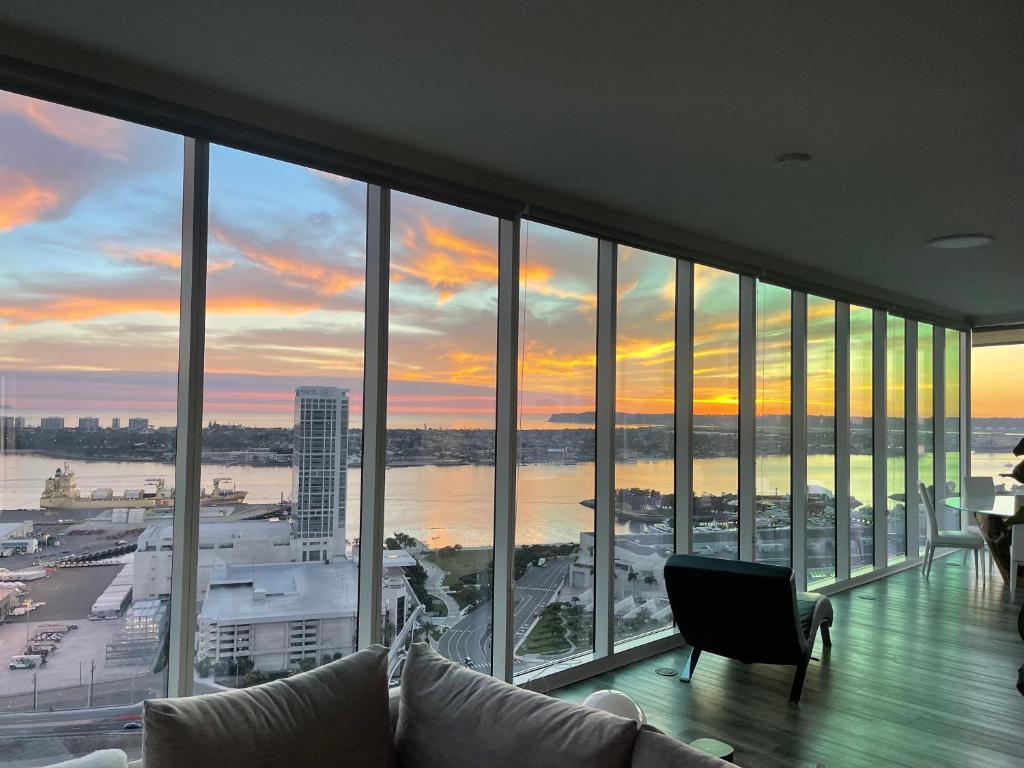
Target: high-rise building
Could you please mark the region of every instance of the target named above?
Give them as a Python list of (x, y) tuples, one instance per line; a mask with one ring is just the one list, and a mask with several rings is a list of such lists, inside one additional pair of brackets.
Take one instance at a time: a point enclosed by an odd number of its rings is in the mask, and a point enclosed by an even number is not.
[(99, 429), (99, 418), (93, 417), (79, 417), (78, 430), (89, 431), (94, 431)]
[(14, 419), (14, 428), (20, 430), (26, 428), (26, 420), (24, 416), (15, 416)]
[(138, 417), (130, 417), (128, 421), (128, 430), (135, 432), (144, 432), (148, 431), (150, 426), (148, 418)]
[(292, 511), (296, 559), (302, 561), (319, 561), (345, 555), (345, 541), (349, 397), (346, 389), (331, 387), (300, 387), (296, 389), (294, 425)]
[(40, 429), (47, 430), (59, 430), (64, 428), (64, 417), (42, 417), (40, 421)]
[(22, 417), (2, 416), (0, 419), (0, 450), (14, 450), (17, 446), (17, 442), (16, 438), (18, 430), (16, 425), (17, 419)]
[(112, 419), (111, 428), (115, 430), (121, 430), (121, 421), (120, 417), (113, 417)]

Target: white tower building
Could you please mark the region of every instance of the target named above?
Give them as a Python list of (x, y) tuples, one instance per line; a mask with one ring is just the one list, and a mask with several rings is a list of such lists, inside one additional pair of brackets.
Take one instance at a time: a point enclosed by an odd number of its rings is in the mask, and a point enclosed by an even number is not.
[(322, 561), (345, 556), (345, 541), (349, 401), (348, 390), (334, 387), (300, 387), (296, 389), (293, 459), (292, 513), (296, 561)]

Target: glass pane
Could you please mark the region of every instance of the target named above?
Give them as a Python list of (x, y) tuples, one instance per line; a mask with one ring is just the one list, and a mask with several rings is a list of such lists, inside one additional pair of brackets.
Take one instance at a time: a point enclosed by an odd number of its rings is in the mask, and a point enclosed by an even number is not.
[(521, 345), (520, 368), (514, 628), (516, 649), (513, 672), (520, 674), (593, 649), (595, 448), (597, 239), (531, 222), (524, 222), (520, 276)]
[(1021, 459), (1012, 455), (1013, 449), (1024, 432), (1024, 399), (1021, 395), (1021, 383), (1024, 379), (1024, 344), (973, 347), (971, 354), (971, 475), (992, 477), (999, 492), (1024, 493), (1024, 486), (1008, 475)]
[[(919, 322), (918, 327), (917, 379), (918, 395), (918, 438), (917, 453), (919, 482), (929, 487), (934, 485), (934, 427), (933, 412), (934, 408), (933, 391), (933, 326)], [(927, 539), (927, 521), (923, 501), (919, 501), (919, 554), (923, 554)]]
[[(311, 668), (356, 651), (356, 634), (365, 278), (365, 184), (217, 145), (211, 148), (203, 441), (203, 495), (199, 537), (197, 675), (206, 682), (231, 687), (243, 687)], [(151, 557), (162, 557), (161, 540), (153, 539)]]
[(491, 646), (494, 500), (495, 396), (497, 325), (498, 223), (496, 218), (397, 192), (392, 197), (391, 256), (387, 417), (388, 436), (384, 526), (392, 556), (386, 561), (384, 639), (388, 645), (428, 639), (444, 656), (481, 672), (491, 671)]
[(791, 561), (791, 398), (792, 296), (788, 289), (757, 282), (756, 417), (756, 502), (755, 559), (760, 562), (788, 566)]
[(812, 586), (820, 586), (835, 580), (836, 556), (836, 537), (835, 380), (836, 334), (835, 301), (808, 295), (807, 312), (807, 376), (808, 439), (807, 538), (807, 583)]
[[(0, 91), (0, 432), (0, 535), (9, 584), (0, 587), (0, 648), (0, 713), (131, 705), (166, 694), (166, 658), (160, 654), (167, 637), (170, 591), (165, 585), (153, 596), (139, 593), (140, 568), (131, 552), (153, 527), (172, 526), (181, 244), (182, 139), (163, 132)], [(72, 729), (88, 738), (64, 740), (62, 728), (24, 729), (34, 737), (19, 747), (21, 728), (10, 727), (0, 741), (32, 759), (47, 764), (90, 749), (110, 721), (81, 714)], [(140, 757), (141, 738), (119, 739), (117, 745)], [(139, 720), (142, 708), (122, 710), (126, 720)], [(103, 562), (91, 567), (53, 567), (60, 563)]]
[[(943, 497), (959, 494), (961, 472), (960, 467), (960, 332), (949, 329), (945, 329), (945, 454), (945, 493), (938, 496)], [(959, 530), (961, 526), (960, 513), (943, 505), (938, 508), (944, 512), (945, 521), (939, 520), (941, 530)]]
[(693, 551), (697, 554), (732, 559), (739, 558), (738, 503), (739, 315), (739, 275), (700, 265), (694, 264), (693, 338), (694, 343), (693, 388)]
[(888, 560), (891, 564), (907, 555), (906, 529), (906, 462), (905, 391), (905, 345), (906, 321), (888, 314), (887, 321), (886, 356), (887, 450), (887, 525)]
[(855, 575), (870, 569), (873, 565), (872, 434), (873, 411), (872, 396), (872, 309), (850, 306), (850, 313), (850, 492), (851, 496), (850, 545), (851, 573)]
[(675, 549), (674, 450), (675, 281), (676, 259), (622, 246), (618, 250), (616, 434), (616, 517), (614, 607), (616, 640), (622, 640), (671, 625), (673, 620), (664, 585), (664, 563)]

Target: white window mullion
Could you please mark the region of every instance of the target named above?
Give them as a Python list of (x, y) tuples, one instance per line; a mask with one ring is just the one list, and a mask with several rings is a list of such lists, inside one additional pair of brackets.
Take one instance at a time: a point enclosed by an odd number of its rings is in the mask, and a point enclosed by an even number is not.
[(756, 445), (756, 278), (749, 276), (740, 276), (739, 311), (739, 472), (739, 555), (741, 560), (754, 561), (754, 546), (756, 522)]
[(181, 289), (176, 425), (175, 504), (174, 510), (168, 669), (168, 697), (190, 696), (193, 689), (195, 652), (201, 474), (202, 422), (205, 331), (209, 173), (209, 145), (205, 140), (186, 138), (184, 142), (184, 174), (182, 224)]
[(614, 646), (614, 553), (615, 447), (616, 372), (615, 367), (616, 339), (616, 302), (617, 248), (615, 243), (601, 239), (598, 245), (598, 280), (596, 438), (595, 571), (595, 656), (599, 658), (612, 654)]
[(806, 591), (807, 575), (806, 559), (807, 543), (807, 506), (808, 412), (807, 293), (792, 291), (791, 309), (791, 427), (791, 564), (795, 574), (798, 591)]
[(693, 263), (679, 259), (676, 266), (675, 424), (674, 496), (675, 500), (675, 552), (691, 554), (693, 542), (693, 306), (694, 289), (693, 276)]
[(492, 675), (511, 683), (513, 676), (514, 626), (514, 560), (515, 548), (517, 432), (516, 428), (517, 396), (519, 297), (519, 220), (502, 219), (499, 224), (498, 331), (497, 347), (496, 396), (495, 498), (492, 659)]
[(835, 355), (835, 454), (836, 556), (836, 579), (839, 583), (850, 578), (850, 468), (851, 464), (850, 453), (850, 308), (848, 303), (837, 301), (835, 305), (835, 324), (836, 332)]
[(388, 364), (388, 329), (390, 250), (390, 189), (371, 184), (367, 186), (366, 279), (366, 299), (363, 407), (363, 448), (361, 473), (358, 614), (358, 648), (381, 642), (382, 626), (382, 586), (383, 572), (385, 467), (387, 436), (386, 413)]

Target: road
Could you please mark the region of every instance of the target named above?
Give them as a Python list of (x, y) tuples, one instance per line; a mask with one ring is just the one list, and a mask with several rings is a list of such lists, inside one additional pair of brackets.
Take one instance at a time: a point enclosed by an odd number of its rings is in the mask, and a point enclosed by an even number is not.
[[(455, 623), (439, 640), (438, 651), (446, 657), (470, 668), (488, 672), (491, 664), (491, 627), (493, 604), (489, 600)], [(534, 614), (540, 611), (547, 605), (562, 586), (569, 563), (569, 558), (549, 558), (545, 568), (533, 566), (516, 582), (515, 589), (516, 606), (514, 610), (513, 629), (516, 643), (522, 640), (535, 618)]]
[(459, 608), (457, 603), (445, 589), (443, 585), (443, 579), (446, 573), (433, 563), (425, 558), (421, 558), (419, 562), (428, 574), (425, 584), (426, 591), (444, 602), (447, 610), (447, 618), (453, 622), (459, 613)]
[(0, 717), (0, 743), (17, 738), (49, 738), (103, 732), (121, 732), (126, 722), (141, 720), (142, 704), (132, 705), (61, 711), (8, 714)]

